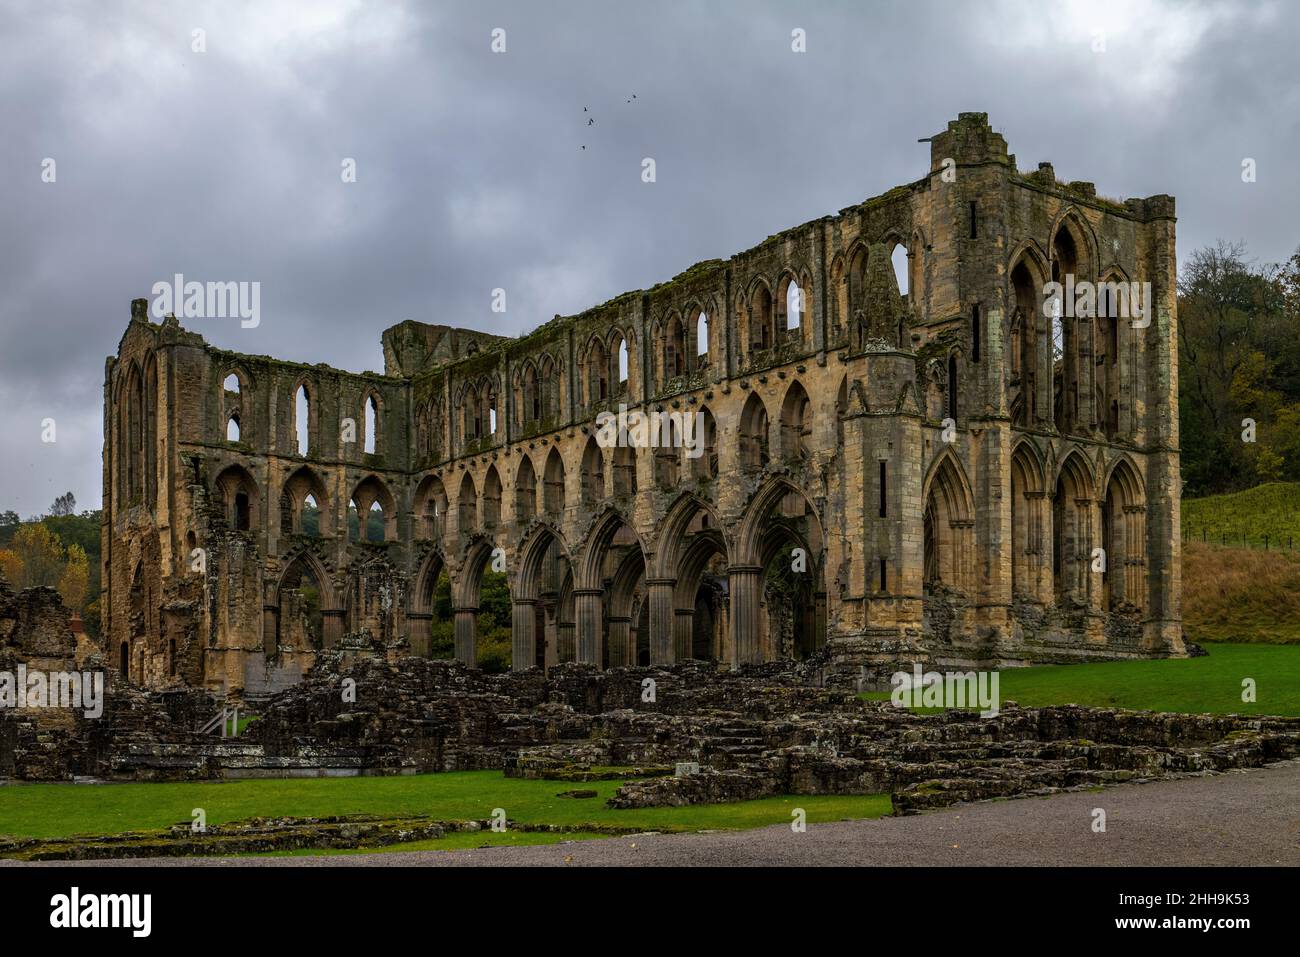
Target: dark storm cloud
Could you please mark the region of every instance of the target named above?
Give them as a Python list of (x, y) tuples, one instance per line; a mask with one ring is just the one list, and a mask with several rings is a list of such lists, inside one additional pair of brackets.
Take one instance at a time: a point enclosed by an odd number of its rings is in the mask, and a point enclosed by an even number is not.
[[(1177, 195), (1181, 254), (1221, 237), (1246, 240), (1259, 259), (1284, 260), (1295, 246), (1296, 189), (1288, 178), (1300, 141), (1293, 51), (1298, 15), (1286, 6), (922, 4), (581, 4), (175, 3), (1, 4), (0, 37), (0, 507), (33, 514), (69, 488), (86, 507), (99, 502), (103, 364), (124, 331), (130, 301), (179, 271), (191, 279), (260, 281), (261, 325), (242, 330), (237, 320), (186, 320), (217, 346), (357, 369), (380, 369), (379, 331), (407, 317), (514, 333), (674, 275), (699, 259), (728, 256), (774, 233), (924, 175), (929, 152), (916, 138), (935, 133), (961, 110), (986, 110), (1024, 169), (1051, 159), (1061, 177), (1094, 180), (1104, 196)], [(1257, 159), (1258, 183), (1241, 183), (1242, 158)], [(494, 287), (508, 291), (505, 316), (489, 311)], [(506, 29), (507, 53), (489, 51), (492, 28)], [(790, 31), (807, 31), (807, 54), (790, 52)], [(657, 161), (657, 183), (640, 182), (642, 158)], [(57, 183), (40, 182), (43, 158), (57, 161)], [(341, 161), (356, 159), (357, 183), (341, 183)], [(57, 442), (40, 441), (44, 418), (56, 420)], [(206, 53), (191, 51), (193, 29), (206, 30)]]

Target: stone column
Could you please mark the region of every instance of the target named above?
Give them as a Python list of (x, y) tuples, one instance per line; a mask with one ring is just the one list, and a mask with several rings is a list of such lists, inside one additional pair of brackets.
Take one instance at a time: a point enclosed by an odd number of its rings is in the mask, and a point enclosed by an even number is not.
[(512, 606), (512, 670), (519, 671), (536, 666), (536, 599), (514, 599)]
[(733, 669), (744, 665), (762, 662), (761, 634), (759, 625), (761, 580), (762, 567), (758, 566), (733, 566), (728, 569), (732, 644), (732, 661)]
[(676, 608), (675, 613), (675, 653), (677, 662), (693, 658), (693, 631), (694, 609), (688, 609)]
[(575, 623), (562, 621), (557, 624), (557, 658), (562, 663), (576, 661), (575, 632)]
[(649, 607), (650, 647), (651, 665), (675, 663), (676, 657), (674, 590), (675, 582), (671, 579), (656, 579), (647, 581)]
[(341, 609), (327, 609), (322, 611), (322, 628), (323, 632), (322, 641), (324, 648), (330, 648), (337, 647), (341, 640), (344, 633), (344, 620), (345, 612)]
[(423, 612), (407, 612), (407, 636), (412, 655), (418, 657), (428, 657), (430, 652), (430, 635), (432, 614)]
[(470, 667), (476, 667), (476, 622), (477, 608), (455, 608), (454, 613), (454, 643), (456, 660)]
[(1039, 426), (1050, 428), (1056, 425), (1054, 415), (1054, 373), (1052, 331), (1052, 317), (1043, 315), (1040, 307), (1036, 320), (1039, 332), (1037, 337), (1038, 351), (1035, 381), (1038, 392), (1036, 399), (1036, 413)]
[(557, 608), (554, 600), (547, 600), (544, 605), (545, 666), (548, 670), (559, 662)]
[(601, 601), (603, 593), (601, 589), (574, 589), (574, 595), (577, 641), (577, 662), (602, 666), (602, 614)]
[(1079, 551), (1081, 563), (1081, 570), (1088, 608), (1091, 613), (1099, 613), (1102, 609), (1102, 597), (1101, 574), (1093, 571), (1094, 560), (1093, 553), (1100, 536), (1100, 513), (1101, 503), (1090, 499), (1078, 499), (1081, 526)]
[(610, 668), (621, 667), (626, 667), (634, 663), (632, 650), (630, 648), (630, 631), (631, 619), (627, 617), (612, 617), (608, 619), (609, 663)]
[(262, 638), (263, 652), (270, 657), (277, 653), (277, 647), (279, 610), (276, 605), (266, 603), (263, 607)]

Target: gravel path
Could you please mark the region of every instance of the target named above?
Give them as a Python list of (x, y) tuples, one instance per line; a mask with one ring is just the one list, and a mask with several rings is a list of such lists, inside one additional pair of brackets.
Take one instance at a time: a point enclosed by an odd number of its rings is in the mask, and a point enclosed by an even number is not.
[[(805, 833), (793, 833), (787, 824), (751, 831), (686, 834), (652, 834), (542, 846), (454, 851), (387, 852), (360, 855), (254, 859), (113, 862), (186, 865), (329, 866), (431, 865), (435, 866), (580, 865), (627, 866), (692, 865), (1300, 865), (1300, 760), (1261, 769), (1117, 787), (1097, 792), (1081, 792), (972, 805), (910, 817), (809, 825)], [(1106, 810), (1106, 833), (1093, 833), (1093, 808)]]

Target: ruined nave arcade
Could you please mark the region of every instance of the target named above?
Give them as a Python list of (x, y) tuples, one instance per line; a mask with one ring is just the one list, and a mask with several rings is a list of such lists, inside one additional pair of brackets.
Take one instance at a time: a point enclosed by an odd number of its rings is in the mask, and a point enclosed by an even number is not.
[[(734, 666), (825, 650), (826, 673), (849, 680), (886, 673), (902, 660), (1010, 662), (1179, 653), (1173, 200), (1101, 200), (1087, 183), (1059, 183), (1047, 163), (1024, 175), (982, 114), (964, 114), (931, 140), (930, 174), (907, 186), (781, 233), (730, 259), (701, 262), (670, 281), (552, 321), (520, 339), (408, 320), (383, 332), (384, 374), (358, 373), (218, 350), (173, 318), (152, 324), (140, 299), (105, 380), (103, 632), (111, 659), (134, 681), (155, 687), (187, 683), (260, 695), (295, 680), (323, 647), (399, 656), (431, 654), (430, 634), (452, 630), (456, 657), (474, 663), (486, 581), (504, 575), (514, 669), (574, 660), (609, 667), (700, 658)], [(1066, 275), (1150, 281), (1156, 309), (1149, 324), (1043, 315), (1042, 284)], [(703, 449), (602, 447), (595, 417), (622, 407), (690, 416)]]

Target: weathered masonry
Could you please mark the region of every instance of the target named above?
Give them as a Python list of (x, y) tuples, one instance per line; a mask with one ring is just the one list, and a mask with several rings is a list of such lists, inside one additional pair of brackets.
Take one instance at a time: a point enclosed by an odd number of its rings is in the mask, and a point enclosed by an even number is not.
[[(108, 661), (148, 688), (188, 684), (258, 696), (295, 680), (321, 647), (397, 656), (429, 654), (436, 582), (449, 576), (456, 657), (474, 663), (482, 580), (496, 563), (509, 580), (514, 669), (574, 660), (609, 667), (700, 658), (736, 665), (820, 653), (837, 681), (877, 678), (901, 661), (963, 666), (1184, 653), (1180, 619), (1174, 202), (1170, 196), (1106, 201), (1086, 182), (1057, 182), (1050, 164), (1023, 174), (983, 114), (964, 114), (931, 140), (930, 173), (912, 184), (779, 234), (730, 259), (701, 262), (670, 281), (552, 321), (519, 339), (409, 321), (384, 331), (385, 374), (357, 373), (217, 350), (172, 318), (151, 324), (141, 299), (105, 377), (103, 630)], [(603, 447), (595, 416), (618, 408), (690, 414), (703, 449)], [(1067, 281), (1151, 284), (1147, 318), (1076, 317), (1042, 306), (1047, 284)]]

